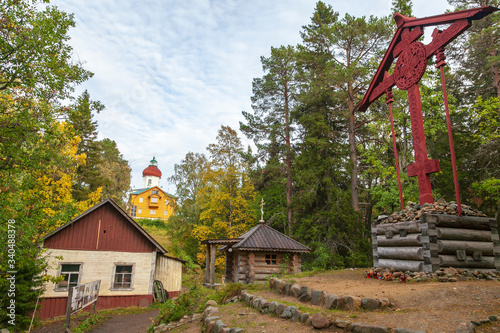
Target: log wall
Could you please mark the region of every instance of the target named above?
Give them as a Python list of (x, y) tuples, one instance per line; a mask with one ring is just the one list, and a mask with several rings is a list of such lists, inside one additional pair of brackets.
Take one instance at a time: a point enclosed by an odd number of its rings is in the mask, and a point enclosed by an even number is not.
[[(300, 272), (301, 262), (300, 256), (296, 254), (289, 254), (289, 263), (285, 262), (285, 253), (255, 252), (238, 251), (234, 253), (234, 265), (233, 269), (236, 282), (247, 284), (249, 283), (262, 282), (267, 282), (266, 278), (273, 274), (281, 273), (284, 270), (290, 272), (295, 271)], [(277, 265), (268, 265), (265, 258), (266, 254), (275, 254), (277, 257)]]
[(498, 232), (498, 223), (495, 219), (478, 217), (446, 215), (423, 214), (421, 220), (377, 225), (372, 225), (372, 235), (374, 267), (392, 268), (403, 271), (418, 271), (433, 272), (443, 267), (465, 268), (475, 270), (500, 270), (500, 240)]

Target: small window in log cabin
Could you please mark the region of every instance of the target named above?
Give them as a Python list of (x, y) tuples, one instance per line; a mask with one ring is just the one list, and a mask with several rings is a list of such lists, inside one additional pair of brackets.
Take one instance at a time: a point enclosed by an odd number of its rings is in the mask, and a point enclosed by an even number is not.
[(266, 265), (277, 265), (277, 255), (275, 254), (266, 254), (265, 257)]

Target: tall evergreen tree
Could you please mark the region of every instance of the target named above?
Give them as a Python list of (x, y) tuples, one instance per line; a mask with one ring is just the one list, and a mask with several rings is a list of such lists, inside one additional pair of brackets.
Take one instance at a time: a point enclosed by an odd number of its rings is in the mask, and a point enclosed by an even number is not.
[(74, 186), (74, 197), (81, 200), (86, 197), (89, 193), (94, 191), (98, 188), (103, 186), (104, 180), (97, 166), (102, 163), (101, 147), (97, 139), (98, 132), (97, 127), (97, 123), (93, 118), (95, 113), (101, 112), (105, 107), (99, 102), (91, 100), (88, 91), (84, 91), (77, 99), (74, 105), (68, 110), (68, 121), (73, 127), (80, 140), (78, 147), (78, 154), (83, 154), (87, 157), (85, 164), (79, 166), (77, 171), (78, 175), (78, 179)]
[[(286, 199), (287, 232), (291, 236), (293, 223), (292, 200), (292, 161), (293, 157), (292, 140), (292, 135), (294, 128), (291, 117), (291, 111), (296, 100), (297, 90), (295, 49), (290, 46), (271, 49), (271, 56), (267, 58), (261, 57), (262, 68), (266, 74), (261, 78), (253, 79), (253, 87), (252, 106), (254, 113), (242, 112), (248, 124), (240, 123), (240, 129), (257, 144), (259, 156), (267, 164), (262, 172), (273, 172), (275, 176), (285, 175), (286, 179), (286, 185), (285, 189)], [(279, 192), (271, 191), (271, 194), (283, 195)], [(273, 184), (266, 184), (263, 188), (270, 186), (274, 188)], [(266, 200), (277, 200), (274, 198), (266, 198)], [(273, 183), (278, 179), (274, 178)]]
[[(300, 33), (303, 40), (302, 50), (310, 61), (314, 57), (313, 62), (324, 61), (323, 69), (320, 80), (331, 90), (335, 103), (330, 105), (340, 117), (344, 118), (347, 124), (346, 129), (348, 136), (350, 162), (348, 166), (351, 173), (351, 180), (350, 189), (353, 209), (359, 210), (359, 205), (357, 135), (360, 128), (368, 120), (361, 118), (365, 115), (354, 114), (369, 83), (370, 74), (375, 70), (374, 66), (376, 57), (383, 50), (388, 40), (390, 32), (388, 20), (374, 17), (367, 18), (363, 17), (357, 18), (347, 14), (341, 20), (331, 6), (326, 6), (321, 0), (317, 5), (311, 24), (303, 27), (304, 31)], [(318, 75), (313, 79), (318, 81)]]

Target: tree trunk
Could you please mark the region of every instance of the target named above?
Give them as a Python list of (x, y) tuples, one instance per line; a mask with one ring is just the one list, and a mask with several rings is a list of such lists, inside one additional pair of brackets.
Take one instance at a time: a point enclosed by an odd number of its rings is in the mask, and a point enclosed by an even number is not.
[(359, 211), (358, 183), (358, 173), (357, 156), (356, 149), (355, 130), (354, 107), (354, 103), (350, 95), (349, 97), (349, 138), (350, 156), (352, 165), (351, 182), (351, 188), (352, 206), (354, 210)]
[(291, 177), (292, 163), (291, 149), (290, 136), (290, 124), (289, 101), (288, 87), (289, 86), (285, 85), (285, 118), (286, 122), (285, 127), (286, 154), (286, 170), (287, 176), (286, 193), (287, 207), (288, 229), (288, 236), (292, 237), (292, 220), (293, 216), (292, 211), (292, 181)]

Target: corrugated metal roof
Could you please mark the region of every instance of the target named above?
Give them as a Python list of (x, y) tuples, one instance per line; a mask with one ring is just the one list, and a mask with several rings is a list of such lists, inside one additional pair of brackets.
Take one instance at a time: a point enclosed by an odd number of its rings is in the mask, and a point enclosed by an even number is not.
[(273, 251), (296, 252), (310, 252), (309, 248), (274, 229), (262, 223), (251, 229), (237, 238), (242, 238), (242, 240), (236, 244), (232, 246), (233, 249), (259, 251)]
[[(46, 242), (49, 238), (55, 235), (61, 231), (73, 225), (77, 222), (81, 220), (85, 217), (107, 204), (112, 206), (116, 212), (123, 217), (123, 221), (127, 221), (138, 231), (147, 238), (147, 239), (159, 252), (163, 254), (168, 252), (139, 225), (129, 216), (111, 199), (107, 198), (94, 206), (88, 209), (84, 212), (67, 223), (56, 229), (54, 231), (43, 236), (43, 240)], [(82, 237), (85, 235), (79, 235)]]

